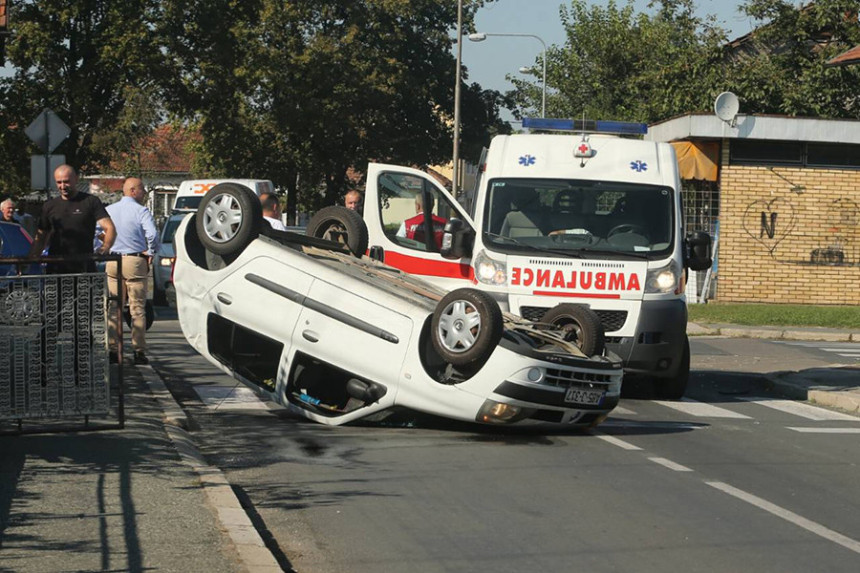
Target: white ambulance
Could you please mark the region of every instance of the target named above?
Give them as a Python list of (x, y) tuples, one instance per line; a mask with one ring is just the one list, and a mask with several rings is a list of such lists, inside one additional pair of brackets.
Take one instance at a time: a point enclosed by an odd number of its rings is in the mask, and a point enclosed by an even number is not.
[(643, 375), (654, 379), (656, 395), (674, 400), (684, 395), (689, 374), (690, 350), (686, 334), (687, 314), (685, 293), (686, 269), (702, 270), (711, 266), (709, 235), (699, 232), (686, 235), (676, 157), (671, 145), (641, 140), (648, 126), (616, 122), (526, 119), (523, 126), (541, 130), (576, 130), (577, 134), (528, 134), (494, 137), (486, 154), (474, 192), (460, 205), (435, 179), (418, 169), (371, 163), (368, 168), (364, 214), (368, 230), (370, 256), (450, 290), (470, 284), (489, 292), (503, 309), (532, 320), (563, 324), (576, 316), (578, 307), (586, 306), (596, 313), (604, 328), (606, 347), (622, 357), (626, 375)]

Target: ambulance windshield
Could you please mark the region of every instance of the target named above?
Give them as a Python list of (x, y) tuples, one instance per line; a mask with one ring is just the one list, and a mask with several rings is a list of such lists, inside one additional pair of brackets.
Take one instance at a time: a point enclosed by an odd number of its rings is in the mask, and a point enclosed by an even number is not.
[(665, 187), (596, 181), (533, 179), (495, 179), (490, 182), (488, 200), (485, 206), (485, 243), (489, 249), (510, 253), (534, 249), (570, 250), (585, 254), (590, 250), (605, 256), (606, 252), (633, 253), (645, 255), (664, 255), (673, 249), (674, 210), (671, 190)]

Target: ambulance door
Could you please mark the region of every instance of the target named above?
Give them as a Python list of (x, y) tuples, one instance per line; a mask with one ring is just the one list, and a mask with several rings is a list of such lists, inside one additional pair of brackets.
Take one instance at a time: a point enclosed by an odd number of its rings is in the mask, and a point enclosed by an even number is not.
[(368, 167), (364, 206), (364, 218), (368, 229), (370, 254), (384, 263), (428, 280), (447, 290), (470, 285), (474, 276), (469, 256), (454, 260), (441, 257), (440, 250), (444, 226), (452, 218), (458, 218), (474, 233), (475, 226), (472, 220), (444, 188), (431, 177), (420, 170), (397, 166), (371, 163)]

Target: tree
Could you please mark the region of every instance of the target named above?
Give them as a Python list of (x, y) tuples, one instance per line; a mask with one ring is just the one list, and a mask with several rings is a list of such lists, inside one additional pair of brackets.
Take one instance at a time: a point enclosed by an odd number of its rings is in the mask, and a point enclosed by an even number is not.
[(781, 0), (748, 0), (741, 9), (760, 24), (744, 43), (732, 52), (727, 71), (728, 87), (740, 97), (744, 113), (769, 113), (837, 118), (860, 118), (857, 87), (860, 83), (860, 70), (856, 67), (829, 68), (824, 65), (832, 57), (860, 43), (860, 26), (858, 22), (858, 4), (856, 0), (818, 0), (799, 8), (792, 2)]
[[(157, 0), (125, 0), (121, 2), (106, 0), (23, 0), (12, 5), (15, 11), (11, 20), (13, 35), (7, 47), (8, 58), (16, 70), (13, 77), (1, 81), (6, 90), (2, 108), (14, 108), (21, 121), (27, 122), (46, 106), (56, 111), (71, 128), (71, 135), (57, 151), (65, 154), (68, 162), (85, 170), (94, 170), (109, 162), (108, 152), (92, 142), (113, 130), (123, 113), (130, 88), (147, 85), (160, 71), (160, 52), (152, 49), (151, 25), (158, 4)], [(157, 107), (158, 102), (150, 102), (150, 106)], [(8, 99), (13, 93), (16, 101)]]
[[(635, 13), (632, 0), (622, 7), (612, 0), (604, 6), (590, 5), (583, 0), (572, 0), (569, 8), (562, 5), (560, 15), (567, 37), (564, 47), (552, 46), (547, 50), (547, 116), (622, 120), (650, 122), (684, 112), (707, 109), (718, 91), (721, 54), (720, 46), (725, 37), (724, 32), (709, 19), (696, 18), (692, 0), (654, 0), (649, 5), (655, 14)], [(540, 92), (535, 84), (523, 79), (510, 78), (516, 85), (514, 96), (520, 108), (540, 109)]]

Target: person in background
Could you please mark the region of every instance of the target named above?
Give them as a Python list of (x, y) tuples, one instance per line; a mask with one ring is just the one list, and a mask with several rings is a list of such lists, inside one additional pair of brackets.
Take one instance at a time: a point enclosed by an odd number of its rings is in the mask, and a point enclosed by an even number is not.
[[(106, 208), (116, 227), (116, 238), (110, 253), (122, 255), (122, 274), (119, 276), (119, 264), (115, 261), (107, 261), (106, 269), (110, 294), (114, 296), (118, 295), (120, 282), (127, 297), (132, 322), (131, 331), (135, 364), (148, 364), (145, 335), (146, 331), (146, 306), (148, 276), (153, 255), (157, 252), (159, 239), (153, 216), (144, 205), (145, 189), (141, 179), (130, 177), (125, 179), (123, 186), (123, 198)], [(117, 362), (118, 332), (116, 300), (110, 299), (108, 314), (110, 358), (112, 362)]]
[[(415, 197), (415, 205), (416, 215), (402, 222), (396, 236), (405, 238), (427, 244), (425, 238), (425, 220), (423, 203), (424, 199), (423, 193), (418, 193)], [(434, 200), (433, 196), (428, 194), (429, 205), (428, 205), (431, 216), (434, 239), (437, 248), (441, 248), (442, 241), (442, 237), (447, 220), (432, 213), (434, 205)]]
[[(93, 250), (93, 239), (97, 225), (102, 228), (105, 236), (98, 254), (108, 254), (116, 238), (116, 229), (107, 211), (99, 199), (76, 189), (78, 177), (73, 167), (65, 164), (55, 168), (54, 177), (60, 195), (44, 203), (36, 232), (30, 252), (30, 257), (39, 257), (43, 251), (45, 244), (49, 244), (49, 255), (56, 256), (92, 254)], [(51, 274), (95, 272), (95, 261), (90, 260), (79, 262), (48, 263), (46, 271)]]
[(272, 228), (276, 230), (283, 231), (287, 230), (280, 218), (281, 216), (281, 212), (280, 203), (278, 197), (272, 194), (265, 193), (261, 195), (261, 200), (263, 216)]
[(0, 205), (0, 220), (10, 223), (14, 223), (18, 224), (19, 222), (15, 216), (15, 202), (11, 199), (5, 199)]
[(358, 190), (352, 189), (345, 194), (344, 201), (344, 206), (348, 209), (356, 211), (361, 212), (363, 206), (362, 203), (362, 195)]

